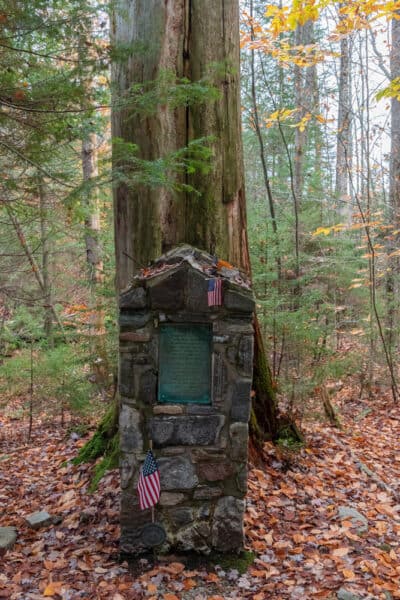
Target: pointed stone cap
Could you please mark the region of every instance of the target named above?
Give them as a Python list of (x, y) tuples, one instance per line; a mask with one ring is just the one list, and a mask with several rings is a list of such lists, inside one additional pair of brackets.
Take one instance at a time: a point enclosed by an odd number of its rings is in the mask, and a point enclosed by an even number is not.
[[(203, 251), (188, 245), (182, 245), (161, 256), (140, 272), (134, 279), (131, 285), (122, 292), (120, 298), (120, 309), (141, 310), (148, 308), (157, 310), (174, 311), (185, 310), (192, 313), (201, 312), (208, 312), (222, 308), (234, 313), (253, 313), (255, 305), (248, 277), (235, 267), (224, 261)], [(213, 278), (223, 279), (223, 307), (208, 307), (207, 298), (208, 281)]]

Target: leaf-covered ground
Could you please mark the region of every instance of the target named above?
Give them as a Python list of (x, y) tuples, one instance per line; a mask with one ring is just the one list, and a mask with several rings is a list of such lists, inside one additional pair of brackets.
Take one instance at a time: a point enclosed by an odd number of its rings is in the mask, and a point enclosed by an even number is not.
[[(69, 436), (55, 424), (37, 423), (31, 445), (26, 445), (26, 423), (9, 415), (0, 419), (0, 526), (12, 525), (18, 528), (18, 543), (0, 559), (0, 598), (26, 600), (43, 598), (129, 600), (148, 598), (155, 600), (220, 600), (225, 598), (280, 599), (336, 598), (346, 591), (355, 594), (354, 598), (387, 599), (400, 597), (400, 422), (397, 409), (387, 396), (368, 401), (352, 400), (353, 392), (344, 388), (336, 399), (344, 429), (338, 430), (319, 420), (303, 422), (307, 441), (306, 447), (296, 454), (284, 452), (269, 445), (265, 446), (265, 461), (250, 470), (246, 529), (248, 546), (257, 556), (245, 574), (240, 574), (234, 563), (228, 567), (183, 564), (181, 557), (170, 557), (153, 565), (145, 561), (136, 564), (134, 573), (126, 563), (118, 563), (118, 505), (119, 485), (117, 472), (108, 474), (95, 494), (89, 495), (90, 466), (62, 466), (75, 455), (83, 440)], [(63, 517), (60, 524), (32, 531), (23, 518), (38, 509)]]

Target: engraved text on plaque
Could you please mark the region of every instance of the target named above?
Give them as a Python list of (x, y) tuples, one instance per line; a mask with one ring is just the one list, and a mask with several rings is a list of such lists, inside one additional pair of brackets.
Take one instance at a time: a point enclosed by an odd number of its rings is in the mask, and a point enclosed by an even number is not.
[(184, 403), (211, 404), (211, 353), (212, 333), (210, 325), (190, 323), (192, 324), (164, 324), (160, 325), (159, 348), (159, 374), (158, 403)]

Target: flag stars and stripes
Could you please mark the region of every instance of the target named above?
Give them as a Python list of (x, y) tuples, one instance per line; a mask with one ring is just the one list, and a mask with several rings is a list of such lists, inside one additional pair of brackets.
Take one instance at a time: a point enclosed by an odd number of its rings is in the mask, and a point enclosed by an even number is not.
[(208, 306), (218, 306), (222, 305), (222, 279), (218, 278), (215, 278), (208, 280), (208, 291), (207, 296), (208, 302)]
[(140, 507), (142, 511), (156, 505), (160, 497), (160, 477), (158, 467), (152, 451), (150, 449), (147, 453), (145, 460), (141, 468), (137, 489), (138, 489)]

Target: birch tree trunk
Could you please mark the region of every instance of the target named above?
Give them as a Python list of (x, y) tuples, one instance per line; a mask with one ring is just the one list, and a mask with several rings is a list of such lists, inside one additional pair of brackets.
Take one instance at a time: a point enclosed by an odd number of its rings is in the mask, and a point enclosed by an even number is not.
[[(307, 67), (295, 65), (294, 70), (295, 105), (298, 110), (295, 120), (300, 121), (307, 113), (311, 113), (315, 110), (316, 96), (318, 97), (316, 68), (313, 64)], [(294, 154), (294, 188), (298, 210), (300, 207), (303, 193), (304, 181), (304, 169), (305, 155), (308, 133), (308, 127), (296, 127), (295, 131)], [(314, 23), (310, 20), (302, 25), (298, 25), (295, 32), (295, 44), (300, 47), (309, 45), (313, 42), (314, 34)]]
[[(400, 101), (395, 97), (391, 99), (391, 142), (390, 165), (390, 188), (389, 192), (390, 198), (390, 203), (394, 214), (395, 226), (398, 227), (400, 223)], [(392, 19), (392, 34), (390, 64), (392, 80), (400, 77), (400, 20), (396, 19)]]
[(349, 223), (351, 219), (352, 210), (349, 193), (349, 171), (351, 164), (351, 107), (350, 62), (350, 47), (351, 41), (350, 37), (346, 35), (340, 40), (340, 61), (339, 84), (337, 131), (335, 194), (338, 201), (338, 211), (342, 220)]

